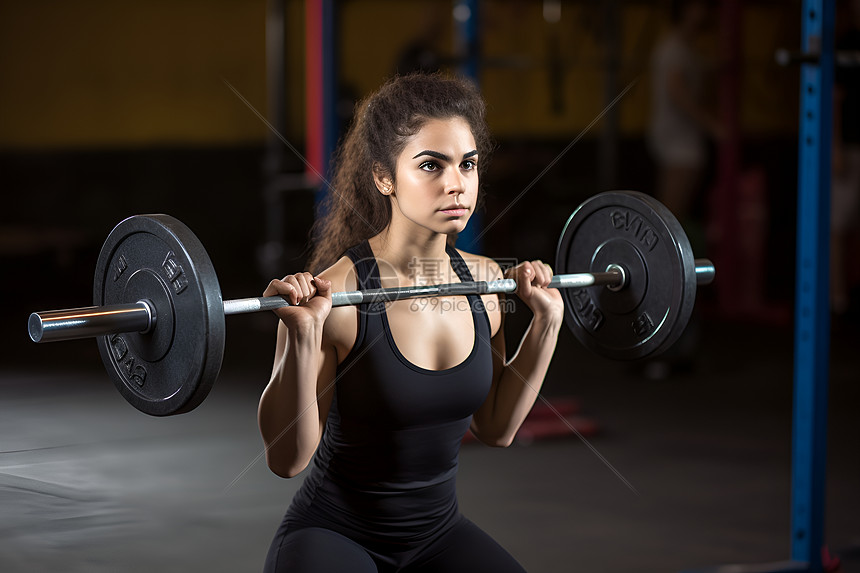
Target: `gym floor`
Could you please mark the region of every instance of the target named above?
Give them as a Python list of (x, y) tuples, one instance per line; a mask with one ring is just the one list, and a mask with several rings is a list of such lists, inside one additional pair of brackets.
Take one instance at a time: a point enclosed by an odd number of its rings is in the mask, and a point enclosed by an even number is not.
[[(459, 488), (462, 511), (498, 539), (532, 573), (565, 571), (638, 572), (680, 571), (722, 564), (779, 561), (789, 557), (792, 342), (791, 329), (702, 320), (694, 361), (684, 370), (659, 381), (644, 379), (642, 369), (593, 357), (564, 331), (544, 390), (547, 397), (575, 396), (600, 429), (585, 446), (575, 435), (497, 450), (471, 443), (462, 449)], [(27, 354), (8, 358), (0, 375), (2, 390), (0, 481), (0, 571), (201, 571), (259, 571), (270, 540), (300, 479), (282, 480), (267, 470), (256, 428), (256, 403), (269, 368), (273, 322), (268, 315), (231, 316), (223, 374), (205, 403), (192, 413), (160, 420), (142, 415), (125, 403), (104, 374), (93, 341), (20, 347)], [(832, 552), (841, 555), (844, 572), (860, 571), (860, 461), (856, 412), (860, 399), (856, 358), (860, 328), (842, 325), (833, 333), (828, 470), (827, 541)]]

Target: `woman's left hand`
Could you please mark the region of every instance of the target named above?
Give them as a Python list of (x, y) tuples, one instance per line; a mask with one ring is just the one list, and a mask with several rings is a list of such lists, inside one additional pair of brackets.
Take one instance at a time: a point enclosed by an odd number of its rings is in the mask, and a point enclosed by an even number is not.
[(537, 316), (559, 319), (563, 318), (564, 308), (563, 300), (557, 288), (546, 288), (553, 275), (552, 267), (538, 260), (529, 262), (527, 261), (508, 269), (505, 273), (505, 278), (514, 279), (517, 283), (517, 295), (530, 309)]

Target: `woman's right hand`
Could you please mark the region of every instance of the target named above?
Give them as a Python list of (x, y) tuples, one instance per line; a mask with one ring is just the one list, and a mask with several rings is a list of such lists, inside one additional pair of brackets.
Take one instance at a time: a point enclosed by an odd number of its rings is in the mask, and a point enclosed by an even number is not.
[(292, 329), (305, 327), (322, 326), (329, 314), (332, 307), (331, 282), (319, 277), (313, 277), (312, 273), (304, 272), (286, 276), (281, 280), (272, 280), (264, 292), (263, 297), (276, 296), (283, 296), (291, 306), (280, 308), (273, 311), (284, 323), (286, 327)]

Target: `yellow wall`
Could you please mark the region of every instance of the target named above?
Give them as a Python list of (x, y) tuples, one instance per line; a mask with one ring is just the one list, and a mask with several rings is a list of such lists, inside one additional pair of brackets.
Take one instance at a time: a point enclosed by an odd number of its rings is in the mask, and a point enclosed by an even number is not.
[(742, 40), (744, 46), (742, 83), (743, 87), (741, 113), (741, 123), (748, 131), (757, 133), (782, 132), (796, 132), (799, 114), (799, 67), (782, 68), (774, 64), (774, 53), (776, 48), (795, 49), (800, 46), (800, 9), (794, 2), (788, 2), (786, 7), (770, 5), (750, 7), (745, 10)]
[[(227, 78), (261, 113), (266, 113), (265, 64), (265, 0), (152, 0), (131, 3), (103, 0), (4, 2), (0, 8), (0, 148), (46, 148), (86, 146), (133, 146), (167, 144), (216, 145), (263, 141), (267, 129), (221, 81)], [(517, 58), (529, 66), (485, 67), (481, 84), (489, 104), (491, 125), (497, 137), (573, 137), (605, 107), (601, 16), (592, 3), (563, 2), (561, 23), (546, 24), (538, 1), (486, 0), (484, 4), (484, 50), (487, 58)], [(399, 50), (418, 34), (430, 34), (439, 49), (450, 54), (453, 35), (447, 1), (352, 0), (341, 2), (341, 78), (358, 96), (374, 88), (393, 71)], [(796, 126), (797, 74), (772, 65), (773, 48), (794, 43), (799, 19), (790, 5), (771, 3), (747, 5), (744, 14), (744, 56), (742, 122), (747, 133), (791, 133)], [(647, 124), (649, 99), (648, 52), (666, 26), (665, 12), (654, 4), (635, 2), (625, 7), (621, 15), (622, 61), (619, 90), (635, 77), (638, 85), (618, 104), (622, 133), (637, 136)], [(288, 0), (288, 138), (303, 138), (303, 1)], [(551, 109), (548, 35), (558, 33), (561, 58), (566, 64), (562, 82), (563, 108), (558, 114)], [(716, 46), (706, 39), (704, 46), (715, 58)]]
[(264, 0), (149, 0), (142, 2), (116, 2), (103, 0), (49, 1), (5, 2), (0, 15), (0, 75), (3, 85), (0, 95), (0, 144), (4, 147), (53, 147), (179, 143), (212, 144), (261, 139), (265, 129), (220, 80), (226, 77), (251, 101), (265, 111), (264, 56)]

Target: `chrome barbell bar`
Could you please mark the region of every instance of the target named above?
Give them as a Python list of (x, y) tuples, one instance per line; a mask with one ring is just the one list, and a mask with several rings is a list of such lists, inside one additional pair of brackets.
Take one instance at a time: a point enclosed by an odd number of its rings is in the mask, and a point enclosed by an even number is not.
[[(30, 314), (28, 325), (29, 337), (35, 342), (64, 341), (127, 332), (147, 333), (153, 329), (157, 321), (157, 311), (149, 301), (141, 300), (131, 303), (39, 312)], [(332, 306), (345, 306), (376, 302), (388, 302), (413, 298), (479, 294), (516, 293), (516, 281), (512, 279), (491, 281), (480, 281), (372, 289), (336, 292), (332, 294)], [(604, 286), (616, 291), (624, 288), (627, 281), (627, 274), (620, 265), (609, 265), (605, 272), (565, 274), (553, 276), (547, 288), (584, 288), (594, 286)], [(236, 299), (223, 301), (224, 315), (241, 314), (273, 310), (291, 305), (281, 296)], [(715, 275), (715, 267), (709, 259), (695, 259), (695, 269), (697, 285), (711, 284)]]

